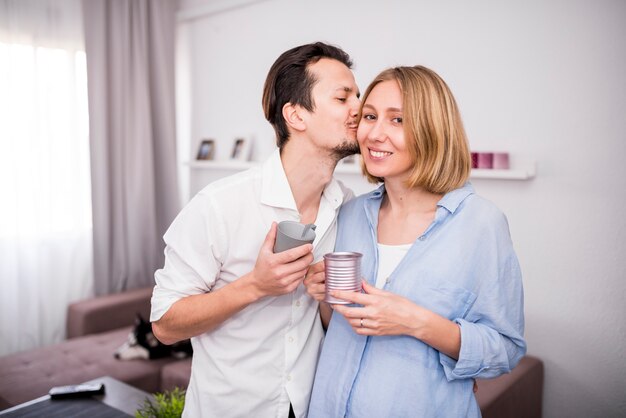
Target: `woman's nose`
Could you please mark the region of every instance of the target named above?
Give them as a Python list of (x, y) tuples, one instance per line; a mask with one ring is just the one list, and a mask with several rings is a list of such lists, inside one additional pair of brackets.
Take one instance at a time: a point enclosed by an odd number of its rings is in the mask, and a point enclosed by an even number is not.
[(377, 121), (376, 123), (372, 124), (371, 128), (368, 134), (367, 138), (372, 141), (381, 142), (386, 141), (384, 140), (388, 137), (387, 136), (382, 125), (382, 124)]

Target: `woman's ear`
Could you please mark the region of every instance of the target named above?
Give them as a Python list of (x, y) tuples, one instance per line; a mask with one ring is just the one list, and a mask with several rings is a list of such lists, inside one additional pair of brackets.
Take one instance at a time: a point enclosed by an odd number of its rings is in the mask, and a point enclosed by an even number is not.
[(303, 131), (307, 128), (303, 118), (301, 117), (302, 107), (288, 103), (287, 103), (283, 106), (282, 111), (283, 117), (287, 124), (289, 128), (298, 131)]

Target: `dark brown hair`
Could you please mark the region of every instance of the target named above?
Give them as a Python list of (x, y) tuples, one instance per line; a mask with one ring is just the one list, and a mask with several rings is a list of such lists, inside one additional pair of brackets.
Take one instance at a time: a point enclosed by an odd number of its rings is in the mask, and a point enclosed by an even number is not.
[(278, 147), (282, 149), (289, 137), (289, 132), (282, 113), (283, 106), (288, 103), (301, 106), (311, 112), (316, 108), (312, 100), (311, 93), (313, 87), (317, 81), (312, 73), (308, 70), (308, 66), (317, 62), (323, 58), (327, 58), (336, 60), (351, 68), (352, 62), (348, 54), (337, 47), (320, 42), (302, 45), (291, 49), (281, 54), (269, 70), (264, 86), (262, 102), (264, 113), (266, 118), (274, 128)]

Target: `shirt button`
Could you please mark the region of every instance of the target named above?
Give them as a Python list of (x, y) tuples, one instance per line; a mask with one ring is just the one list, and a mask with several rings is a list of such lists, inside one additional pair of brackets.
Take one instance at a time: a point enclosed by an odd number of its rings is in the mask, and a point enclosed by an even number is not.
[(388, 276), (385, 281), (385, 283), (388, 283), (386, 284), (390, 283), (391, 280)]
[(420, 241), (424, 241), (426, 238), (426, 236), (424, 235), (420, 236), (419, 239)]
[(288, 339), (288, 340), (291, 344), (294, 340), (293, 337), (290, 336)]
[(300, 305), (301, 304), (299, 300), (298, 299), (295, 303), (295, 304), (298, 308)]
[(291, 379), (291, 375), (287, 375), (287, 380), (290, 381), (291, 381), (292, 377)]

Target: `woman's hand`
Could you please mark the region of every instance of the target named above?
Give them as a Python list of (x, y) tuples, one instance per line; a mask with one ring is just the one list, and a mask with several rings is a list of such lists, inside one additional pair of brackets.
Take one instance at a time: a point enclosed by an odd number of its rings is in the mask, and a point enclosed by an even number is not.
[(357, 334), (381, 336), (388, 335), (406, 335), (417, 336), (417, 332), (423, 325), (425, 317), (429, 312), (407, 299), (387, 291), (381, 290), (363, 281), (362, 285), (365, 293), (342, 291), (331, 291), (331, 296), (362, 305), (362, 307), (350, 307), (338, 304), (334, 306), (334, 310), (344, 316)]
[(309, 295), (319, 302), (323, 301), (325, 297), (325, 275), (324, 262), (323, 260), (310, 266), (308, 270), (304, 279), (304, 284)]
[(365, 293), (341, 291), (330, 291), (331, 296), (362, 305), (362, 307), (350, 307), (342, 305), (334, 305), (334, 310), (344, 316), (357, 334), (377, 336), (394, 335), (408, 335), (416, 338), (454, 359), (458, 359), (461, 343), (461, 335), (460, 328), (456, 323), (414, 303), (407, 299), (387, 291), (378, 289), (364, 281), (362, 285)]

